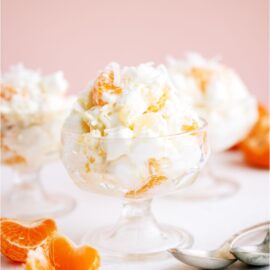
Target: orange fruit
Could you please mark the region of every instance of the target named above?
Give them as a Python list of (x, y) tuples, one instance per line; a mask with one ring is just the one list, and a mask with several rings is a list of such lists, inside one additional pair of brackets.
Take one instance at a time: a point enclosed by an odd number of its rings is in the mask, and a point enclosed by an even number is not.
[(100, 257), (97, 251), (89, 246), (86, 245), (78, 248), (75, 248), (71, 242), (67, 238), (56, 234), (48, 241), (47, 250), (42, 249), (42, 251), (39, 247), (36, 251), (30, 251), (27, 259), (26, 270), (98, 270), (100, 263)]
[(269, 118), (269, 114), (264, 106), (260, 105), (258, 107), (258, 113), (259, 117), (255, 125), (249, 134), (239, 145), (240, 149), (244, 155), (245, 160), (249, 165), (260, 168), (269, 168), (269, 143), (270, 137)]
[(78, 248), (75, 248), (71, 242), (65, 237), (59, 235), (55, 235), (49, 242), (49, 247), (48, 251), (51, 264), (55, 267), (55, 270), (95, 270), (99, 268), (100, 262), (100, 257), (97, 251), (91, 247), (86, 245)]
[(197, 82), (199, 87), (202, 92), (203, 93), (205, 94), (208, 84), (212, 75), (212, 71), (209, 69), (198, 67), (193, 67), (190, 72), (191, 76), (193, 76)]
[(149, 181), (147, 183), (137, 190), (132, 190), (126, 193), (125, 196), (128, 198), (130, 198), (138, 196), (146, 192), (156, 186), (161, 184), (167, 180), (167, 177), (163, 176), (151, 176), (149, 179)]
[(131, 190), (125, 194), (126, 197), (130, 198), (134, 197), (133, 198), (142, 194), (155, 187), (156, 186), (161, 184), (167, 180), (167, 177), (163, 175), (160, 167), (160, 161), (154, 158), (150, 158), (148, 161), (148, 169), (150, 176), (147, 180), (148, 180), (143, 186), (138, 189), (134, 190)]
[(94, 84), (90, 93), (90, 101), (87, 107), (90, 108), (93, 106), (101, 106), (101, 107), (107, 104), (109, 102), (104, 101), (102, 97), (103, 97), (103, 93), (106, 92), (112, 93), (116, 95), (120, 95), (121, 94), (123, 90), (119, 87), (115, 85), (114, 84), (114, 75), (113, 71), (112, 71), (107, 74), (108, 73), (101, 73), (98, 77), (94, 83)]
[(0, 99), (2, 99), (6, 101), (10, 101), (12, 99), (13, 95), (15, 95), (17, 93), (16, 89), (11, 86), (7, 85), (1, 85), (0, 94)]
[(3, 255), (12, 260), (16, 262), (25, 262), (26, 260), (28, 251), (35, 249), (40, 246), (45, 245), (47, 241), (57, 229), (55, 222), (51, 219), (43, 219), (37, 220), (33, 222), (24, 222), (13, 219), (1, 218), (0, 221), (0, 231), (1, 237), (0, 250)]
[(35, 250), (30, 250), (28, 253), (27, 259), (25, 267), (25, 270), (55, 270), (55, 269), (50, 263), (48, 259), (48, 257), (44, 249), (45, 248), (39, 247)]
[(239, 149), (239, 143), (237, 143), (237, 144), (228, 149), (228, 151), (238, 151)]

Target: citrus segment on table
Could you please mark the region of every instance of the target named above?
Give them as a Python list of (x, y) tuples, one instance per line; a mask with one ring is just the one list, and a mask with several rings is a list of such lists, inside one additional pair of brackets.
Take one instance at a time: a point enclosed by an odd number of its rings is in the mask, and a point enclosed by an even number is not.
[(72, 243), (68, 239), (64, 237), (59, 235), (55, 235), (49, 242), (49, 250), (48, 250), (50, 262), (55, 268), (55, 270), (65, 270), (63, 269), (70, 270), (95, 270), (99, 268), (100, 262), (100, 257), (98, 253), (95, 249), (91, 247), (86, 245), (78, 248), (74, 247)]
[(245, 160), (249, 165), (256, 167), (265, 168), (269, 168), (269, 149), (270, 131), (269, 114), (266, 109), (266, 108), (259, 104), (258, 109), (258, 113), (259, 117), (255, 125), (249, 134), (239, 145), (240, 150), (243, 152)]
[(8, 258), (16, 262), (25, 262), (27, 257), (28, 250), (33, 250), (40, 246), (45, 245), (47, 241), (57, 229), (55, 222), (51, 219), (42, 219), (31, 222), (24, 222), (13, 219), (1, 218), (0, 223), (1, 242), (0, 245), (1, 253)]
[(51, 264), (49, 261), (48, 256), (46, 253), (44, 248), (40, 247), (39, 247), (35, 250), (30, 250), (28, 253), (27, 259), (25, 267), (25, 270), (55, 270), (55, 269)]
[(34, 251), (30, 251), (25, 268), (27, 270), (98, 270), (100, 263), (100, 257), (97, 251), (89, 246), (86, 245), (78, 248), (74, 247), (72, 243), (65, 237), (57, 234), (55, 234), (48, 242), (47, 249), (39, 248)]

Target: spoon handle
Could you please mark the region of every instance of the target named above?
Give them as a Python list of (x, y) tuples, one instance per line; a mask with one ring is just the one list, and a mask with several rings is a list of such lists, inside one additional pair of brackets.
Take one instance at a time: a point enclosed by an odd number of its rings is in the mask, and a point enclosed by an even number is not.
[(222, 250), (223, 249), (225, 248), (229, 250), (235, 241), (241, 237), (249, 233), (256, 231), (260, 229), (267, 228), (270, 226), (270, 222), (269, 221), (265, 221), (267, 222), (260, 223), (244, 229), (233, 235), (221, 245)]

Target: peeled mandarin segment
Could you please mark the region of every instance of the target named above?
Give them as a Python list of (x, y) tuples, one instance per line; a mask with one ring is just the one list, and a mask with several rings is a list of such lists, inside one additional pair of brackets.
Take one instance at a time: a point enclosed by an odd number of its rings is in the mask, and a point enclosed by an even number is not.
[(25, 267), (25, 270), (55, 270), (55, 269), (50, 263), (47, 255), (44, 249), (40, 247), (35, 250), (30, 250), (28, 253), (27, 259)]
[(35, 249), (40, 246), (45, 244), (48, 239), (57, 229), (56, 225), (54, 221), (50, 219), (44, 219), (29, 223), (24, 223), (14, 219), (1, 219), (0, 223), (1, 233), (1, 245), (0, 243), (1, 252), (3, 255), (12, 260), (18, 262), (25, 262), (26, 260), (28, 251)]
[(232, 151), (238, 151), (239, 149), (239, 144), (237, 144), (233, 146), (229, 149), (227, 150)]
[(83, 133), (87, 133), (91, 132), (91, 126), (86, 121), (82, 119), (81, 122), (81, 129)]
[(204, 68), (194, 67), (191, 70), (191, 76), (193, 76), (196, 80), (197, 81), (202, 92), (205, 93), (206, 89), (212, 73), (211, 71)]
[(167, 177), (160, 175), (162, 176), (151, 176), (149, 181), (139, 189), (137, 190), (133, 190), (126, 193), (126, 197), (135, 197), (144, 193), (156, 186), (161, 184), (167, 180)]
[(262, 154), (258, 155), (255, 156), (253, 150), (249, 148), (243, 148), (244, 153), (245, 157), (245, 161), (251, 166), (255, 167), (268, 169), (270, 168), (269, 161), (269, 151)]
[(191, 125), (184, 125), (183, 124), (182, 129), (184, 132), (188, 132), (196, 130), (200, 127), (199, 126), (197, 122), (193, 120)]
[(162, 174), (160, 167), (160, 161), (154, 158), (150, 158), (148, 161), (148, 171), (150, 175), (148, 182), (145, 184), (140, 188), (136, 190), (132, 190), (126, 193), (125, 197), (135, 197), (144, 193), (156, 186), (161, 184), (167, 180), (167, 177), (163, 175)]
[(102, 99), (102, 90), (99, 88), (94, 87), (94, 88), (91, 93), (92, 93), (91, 96), (92, 101), (94, 106), (103, 106), (107, 104), (107, 102)]
[(78, 249), (77, 249), (75, 257), (74, 255), (74, 260), (75, 270), (95, 270), (99, 268), (100, 264), (100, 258), (97, 252), (92, 248), (88, 246), (86, 246)]
[(100, 262), (100, 256), (96, 250), (88, 246), (84, 246), (77, 249), (73, 247), (72, 243), (66, 238), (62, 236), (58, 235), (54, 235), (51, 239), (49, 243), (49, 250), (48, 248), (49, 258), (50, 262), (56, 270), (95, 270), (99, 268)]
[(60, 236), (54, 236), (51, 240), (49, 244), (48, 250), (50, 263), (54, 266), (56, 270), (67, 269), (73, 269), (73, 256), (74, 250), (71, 243), (65, 238)]
[(122, 89), (119, 87), (114, 85), (114, 74), (115, 73), (111, 72), (109, 74), (105, 74), (105, 73), (100, 74), (95, 82), (90, 95), (90, 105), (87, 107), (91, 108), (93, 106), (103, 106), (107, 104), (107, 102), (102, 99), (103, 94), (105, 91), (116, 95), (120, 95), (122, 93)]
[(2, 150), (8, 152), (12, 150), (6, 145), (4, 145), (1, 141), (1, 148)]
[(122, 89), (119, 87), (114, 85), (114, 73), (111, 71), (107, 76), (107, 77), (103, 75), (103, 78), (101, 75), (101, 79), (102, 80), (98, 81), (98, 85), (102, 90), (107, 91), (113, 93), (117, 95), (120, 95), (122, 93)]
[(2, 99), (6, 101), (10, 101), (12, 99), (13, 95), (17, 93), (16, 89), (10, 86), (6, 85), (1, 85), (0, 94), (0, 99)]
[(14, 150), (10, 149), (10, 147), (4, 144), (3, 141), (4, 136), (2, 133), (0, 138), (1, 146), (1, 150), (9, 155), (9, 157), (7, 158), (3, 158), (2, 162), (3, 164), (11, 166), (14, 165), (26, 163), (26, 159), (22, 156), (17, 154)]
[(26, 162), (25, 158), (19, 155), (14, 155), (14, 156), (7, 158), (2, 161), (4, 165), (5, 164), (10, 166), (14, 165), (21, 164), (27, 163)]
[(245, 160), (249, 165), (261, 168), (270, 168), (269, 155), (269, 138), (270, 134), (269, 119), (269, 115), (266, 109), (261, 105), (259, 105), (258, 110), (259, 116), (257, 121), (255, 125), (250, 133), (246, 138), (246, 139), (239, 144), (240, 150), (243, 152)]
[(90, 173), (91, 171), (91, 165), (95, 162), (95, 158), (91, 156), (91, 157), (88, 158), (88, 160), (85, 165), (85, 169), (86, 173)]
[(160, 166), (158, 160), (154, 158), (150, 158), (148, 162), (148, 170), (151, 176), (152, 175), (160, 174)]
[[(234, 151), (235, 150), (241, 150), (241, 146), (250, 138), (256, 137), (256, 135), (258, 132), (258, 127), (261, 126), (265, 126), (266, 128), (267, 124), (269, 126), (266, 122), (270, 120), (269, 119), (268, 113), (266, 109), (263, 105), (259, 104), (258, 107), (258, 118), (253, 128), (245, 139), (241, 142), (233, 146), (228, 150), (230, 150)], [(264, 132), (267, 132), (267, 128), (266, 129), (265, 127)], [(262, 119), (263, 117), (263, 121)]]
[(168, 95), (166, 91), (160, 98), (157, 102), (157, 103), (152, 105), (148, 107), (147, 112), (157, 112), (161, 110), (165, 105), (168, 98)]

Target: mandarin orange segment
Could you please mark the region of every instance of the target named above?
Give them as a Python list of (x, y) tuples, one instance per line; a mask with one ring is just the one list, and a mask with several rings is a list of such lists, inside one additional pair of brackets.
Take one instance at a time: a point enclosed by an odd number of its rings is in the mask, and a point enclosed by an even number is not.
[(148, 182), (139, 189), (137, 190), (132, 190), (126, 193), (126, 197), (134, 197), (142, 194), (146, 192), (156, 186), (161, 184), (167, 180), (167, 177), (165, 176), (159, 175), (161, 176), (151, 176)]
[(10, 147), (6, 145), (2, 144), (1, 143), (1, 147), (3, 151), (7, 152), (11, 151)]
[(249, 134), (239, 145), (240, 150), (243, 152), (245, 160), (249, 165), (260, 168), (270, 168), (269, 155), (269, 148), (270, 133), (269, 114), (264, 106), (260, 105), (258, 107), (258, 113), (259, 117), (255, 125)]
[(239, 149), (239, 144), (235, 144), (237, 145), (233, 145), (230, 149), (229, 147), (228, 151), (238, 151)]
[(89, 246), (83, 246), (76, 249), (71, 242), (66, 238), (59, 235), (55, 235), (50, 239), (48, 252), (51, 265), (57, 270), (95, 270), (99, 268), (100, 264), (100, 256), (96, 250)]
[(194, 67), (191, 70), (191, 76), (193, 76), (196, 80), (199, 85), (200, 89), (204, 94), (208, 85), (208, 83), (212, 74), (212, 72), (211, 71), (204, 68)]
[(160, 165), (157, 159), (153, 158), (150, 158), (148, 161), (148, 170), (151, 176), (152, 175), (157, 175), (161, 173), (160, 169)]
[(91, 166), (94, 162), (95, 164), (95, 158), (91, 156), (91, 157), (88, 158), (88, 160), (85, 165), (85, 170), (87, 173), (91, 172)]
[(198, 129), (198, 127), (199, 127), (197, 122), (193, 120), (192, 119), (192, 123), (190, 125), (186, 125), (188, 124), (182, 126), (182, 130), (186, 132), (188, 132), (193, 131)]
[(120, 95), (122, 92), (122, 88), (119, 87), (114, 84), (114, 74), (112, 71), (107, 74), (106, 73), (102, 73), (100, 74), (95, 82), (89, 97), (90, 101), (88, 107), (97, 106), (103, 106), (107, 104), (107, 102), (102, 99), (103, 93), (106, 92), (111, 93), (116, 95)]
[(0, 99), (2, 99), (6, 101), (10, 101), (12, 99), (13, 95), (15, 95), (17, 93), (16, 89), (10, 86), (6, 85), (1, 85), (0, 94)]
[(166, 91), (160, 98), (157, 102), (156, 104), (153, 104), (148, 107), (147, 112), (157, 112), (161, 110), (165, 105), (168, 98), (168, 95)]
[(26, 162), (25, 158), (19, 155), (15, 155), (13, 156), (2, 160), (2, 163), (10, 166), (21, 164), (27, 163)]
[(1, 145), (0, 145), (2, 152), (7, 153), (8, 157), (4, 158), (2, 155), (2, 161), (1, 161), (3, 164), (11, 166), (14, 165), (22, 164), (27, 162), (25, 158), (22, 156), (16, 153), (16, 151), (12, 150), (8, 145), (4, 144), (3, 139), (4, 141), (4, 136), (2, 133), (0, 136), (0, 141)]
[(40, 247), (35, 250), (30, 250), (28, 253), (27, 259), (26, 261), (25, 270), (55, 270), (55, 268), (50, 264), (48, 256), (45, 251), (42, 247)]
[(89, 123), (82, 119), (81, 120), (81, 128), (82, 132), (87, 133), (91, 132), (91, 127)]
[(103, 106), (107, 104), (107, 102), (102, 99), (103, 93), (102, 94), (102, 89), (100, 88), (94, 87), (91, 93), (91, 99), (93, 103), (94, 106)]
[(32, 222), (23, 222), (13, 219), (2, 218), (0, 221), (1, 243), (0, 246), (1, 253), (8, 258), (14, 261), (19, 262), (25, 262), (26, 260), (28, 251), (35, 249), (40, 246), (44, 245), (47, 241), (57, 229), (55, 222), (51, 219), (43, 219)]
[(155, 158), (150, 158), (148, 161), (148, 171), (150, 175), (150, 176), (147, 183), (142, 186), (142, 187), (136, 190), (132, 190), (126, 193), (125, 196), (128, 197), (135, 197), (144, 193), (156, 186), (161, 184), (167, 180), (167, 177), (163, 175), (160, 167), (160, 161)]

